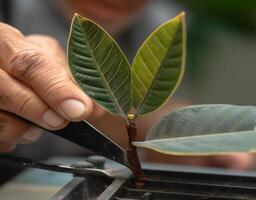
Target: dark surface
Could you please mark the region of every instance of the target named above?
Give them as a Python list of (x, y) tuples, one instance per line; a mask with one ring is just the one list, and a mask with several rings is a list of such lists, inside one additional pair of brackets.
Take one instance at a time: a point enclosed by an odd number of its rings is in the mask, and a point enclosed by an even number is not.
[(8, 155), (0, 155), (0, 161), (1, 165), (3, 163), (8, 165), (11, 164), (15, 166), (26, 168), (34, 168), (41, 169), (58, 172), (70, 173), (75, 175), (86, 176), (101, 176), (114, 178), (116, 177), (120, 177), (127, 178), (131, 176), (131, 173), (129, 169), (125, 167), (120, 168), (117, 170), (111, 168), (105, 169), (97, 168), (97, 166), (93, 167), (92, 166), (88, 166), (89, 163), (83, 162), (79, 162), (73, 163), (70, 165), (68, 165), (60, 163), (44, 161), (37, 161), (32, 159), (19, 157)]
[[(155, 199), (190, 200), (204, 199), (217, 200), (223, 199), (224, 200), (241, 200), (256, 199), (256, 174), (253, 172), (248, 172), (234, 171), (212, 168), (204, 168), (183, 166), (171, 165), (164, 165), (148, 163), (143, 163), (143, 168), (148, 178), (143, 189), (137, 188), (133, 186), (131, 179), (127, 180), (127, 179), (103, 177), (96, 174), (92, 175), (88, 174), (84, 175), (75, 175), (72, 181), (68, 183), (65, 187), (62, 186), (71, 180), (71, 175), (67, 181), (64, 177), (68, 174), (63, 172), (62, 175), (57, 178), (58, 180), (54, 185), (58, 182), (59, 186), (63, 187), (58, 193), (57, 190), (49, 195), (47, 199), (55, 193), (54, 200), (90, 200), (94, 199), (103, 200), (113, 199), (118, 200), (136, 200), (140, 199), (155, 200)], [(52, 185), (51, 181), (47, 178), (46, 174), (49, 173), (53, 176), (52, 172), (45, 172), (40, 175), (40, 171), (29, 169), (26, 173), (15, 181), (12, 183), (34, 183), (38, 181), (40, 187)], [(81, 158), (76, 160), (61, 158), (47, 161), (53, 163), (63, 161), (71, 163), (76, 162), (80, 162)], [(63, 184), (59, 184), (60, 178), (62, 181), (66, 180)], [(18, 188), (13, 188), (14, 193)], [(105, 163), (108, 166), (112, 163)]]
[(15, 166), (11, 164), (8, 164), (4, 163), (6, 164), (1, 163), (0, 166), (0, 186), (8, 181), (14, 177), (24, 169), (23, 167)]
[[(84, 200), (96, 199), (108, 200), (112, 199), (121, 200), (171, 200), (199, 200), (203, 199), (212, 200), (256, 200), (256, 176), (252, 175), (230, 174), (226, 175), (222, 173), (205, 173), (186, 171), (160, 170), (154, 170), (146, 169), (145, 174), (149, 177), (145, 184), (144, 188), (140, 189), (134, 187), (131, 181), (123, 179), (113, 179), (115, 180), (99, 177), (87, 177), (79, 180), (84, 187), (76, 186), (77, 178), (73, 179), (70, 183), (57, 193), (52, 200), (77, 200), (75, 199)], [(73, 194), (74, 190), (76, 197), (74, 198), (70, 198)]]

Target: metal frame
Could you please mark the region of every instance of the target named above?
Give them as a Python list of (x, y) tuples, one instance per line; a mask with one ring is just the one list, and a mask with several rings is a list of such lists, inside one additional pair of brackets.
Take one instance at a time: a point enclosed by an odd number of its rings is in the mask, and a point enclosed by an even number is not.
[[(149, 177), (143, 189), (139, 189), (132, 186), (131, 182), (127, 179), (112, 179), (100, 177), (90, 177), (82, 178), (75, 177), (70, 183), (63, 187), (61, 191), (54, 196), (51, 200), (90, 200), (94, 199), (103, 200), (140, 200), (138, 199), (145, 200), (197, 200), (201, 199), (214, 200), (256, 200), (256, 176), (232, 174), (226, 175), (222, 173), (201, 173), (199, 172), (167, 170), (145, 169), (145, 173)], [(73, 193), (77, 193), (76, 197)]]

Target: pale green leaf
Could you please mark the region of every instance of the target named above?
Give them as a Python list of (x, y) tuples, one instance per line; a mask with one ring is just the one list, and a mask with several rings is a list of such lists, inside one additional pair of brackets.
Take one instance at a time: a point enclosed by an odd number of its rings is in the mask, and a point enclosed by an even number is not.
[(114, 114), (124, 116), (124, 118), (131, 108), (131, 80), (129, 63), (118, 46), (106, 31), (94, 22), (79, 15), (75, 14), (72, 21), (72, 26), (70, 32), (68, 47), (68, 56), (69, 64), (73, 77), (82, 89), (93, 99), (99, 104), (109, 111)]
[(172, 112), (160, 120), (152, 129), (144, 142), (134, 142), (135, 146), (147, 148), (167, 154), (182, 155), (206, 155), (225, 154), (235, 152), (254, 152), (256, 149), (256, 106), (240, 106), (215, 104), (217, 105), (205, 105), (191, 106)]
[(139, 49), (134, 59), (132, 66), (132, 95), (133, 105), (136, 110), (136, 114), (145, 114), (153, 111), (160, 107), (164, 102), (168, 100), (168, 97), (172, 96), (181, 81), (184, 71), (185, 65), (186, 41), (185, 18), (184, 13), (181, 14), (157, 28), (146, 40)]

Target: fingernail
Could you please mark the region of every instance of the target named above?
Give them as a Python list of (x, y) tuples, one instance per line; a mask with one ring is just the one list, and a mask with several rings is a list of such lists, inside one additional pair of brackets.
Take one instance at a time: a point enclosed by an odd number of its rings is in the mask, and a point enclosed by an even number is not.
[(52, 127), (57, 128), (64, 124), (65, 122), (65, 120), (61, 117), (56, 114), (53, 110), (49, 109), (49, 110), (45, 112), (42, 118), (43, 121), (48, 125)]
[(37, 127), (33, 127), (29, 129), (22, 135), (22, 139), (29, 141), (36, 141), (40, 137), (42, 133), (42, 129), (41, 129)]
[(61, 108), (64, 113), (69, 119), (73, 119), (78, 118), (84, 115), (84, 114), (86, 110), (85, 104), (77, 100), (73, 99), (69, 99), (62, 102), (61, 107)]

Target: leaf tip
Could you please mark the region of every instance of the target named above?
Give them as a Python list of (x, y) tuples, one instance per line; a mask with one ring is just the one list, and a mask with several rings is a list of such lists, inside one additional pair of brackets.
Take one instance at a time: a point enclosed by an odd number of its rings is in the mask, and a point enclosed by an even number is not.
[(76, 17), (77, 16), (81, 16), (79, 14), (75, 12), (73, 16)]
[(73, 17), (71, 18), (74, 19), (79, 17), (82, 16), (77, 13), (74, 13)]
[(74, 13), (73, 18), (74, 19), (79, 19), (80, 20), (85, 18), (81, 15), (77, 13)]
[(178, 15), (182, 18), (184, 18), (186, 15), (185, 11), (183, 11)]
[(177, 20), (182, 22), (185, 21), (186, 13), (183, 11), (180, 13), (175, 17), (174, 16), (174, 20)]
[(72, 22), (73, 21), (75, 20), (73, 19), (76, 19), (80, 21), (90, 21), (94, 23), (95, 23), (95, 22), (83, 16), (78, 13), (75, 12), (73, 16)]

